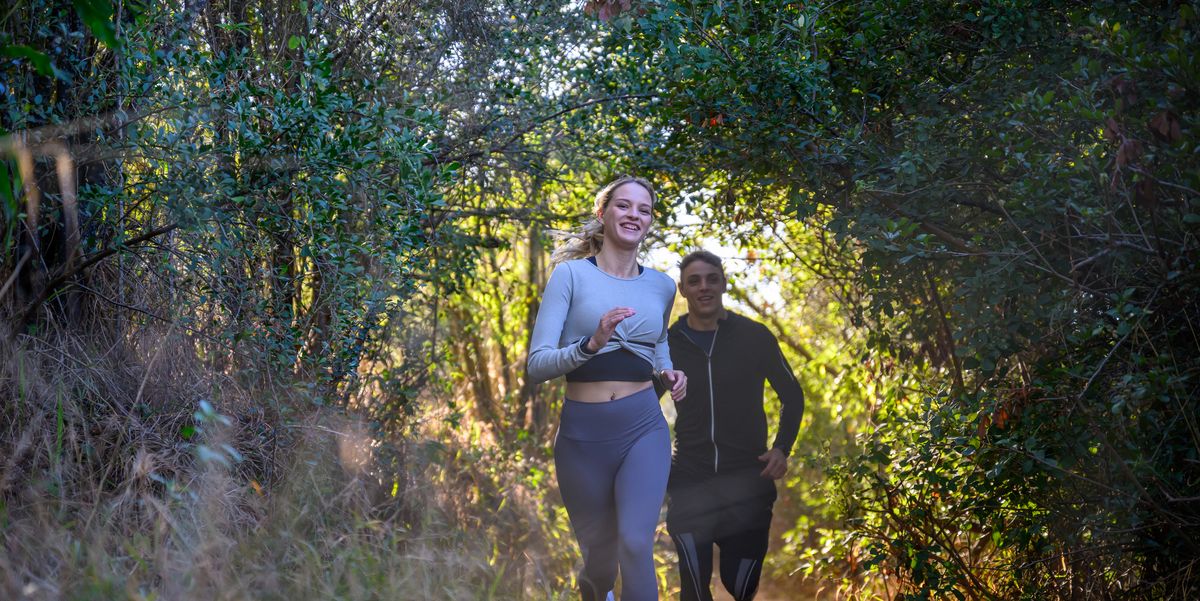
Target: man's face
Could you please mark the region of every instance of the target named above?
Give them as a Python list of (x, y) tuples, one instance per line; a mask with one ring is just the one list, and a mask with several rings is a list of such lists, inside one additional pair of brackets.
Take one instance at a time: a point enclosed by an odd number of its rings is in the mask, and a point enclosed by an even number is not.
[(681, 281), (679, 285), (680, 294), (686, 299), (689, 313), (698, 317), (707, 318), (719, 315), (723, 309), (723, 295), (726, 289), (726, 281), (720, 269), (702, 260), (696, 260), (687, 265), (681, 274)]

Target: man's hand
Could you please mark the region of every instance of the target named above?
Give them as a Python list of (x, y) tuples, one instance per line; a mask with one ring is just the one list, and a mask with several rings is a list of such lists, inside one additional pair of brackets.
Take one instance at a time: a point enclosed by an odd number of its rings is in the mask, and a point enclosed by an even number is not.
[(683, 371), (679, 370), (668, 369), (661, 372), (661, 378), (664, 385), (669, 387), (673, 401), (678, 402), (682, 400), (686, 397), (687, 385), (687, 378)]
[(771, 448), (768, 452), (758, 457), (758, 460), (767, 463), (764, 469), (760, 474), (762, 477), (777, 480), (786, 475), (787, 469), (787, 458), (781, 449), (775, 448)]

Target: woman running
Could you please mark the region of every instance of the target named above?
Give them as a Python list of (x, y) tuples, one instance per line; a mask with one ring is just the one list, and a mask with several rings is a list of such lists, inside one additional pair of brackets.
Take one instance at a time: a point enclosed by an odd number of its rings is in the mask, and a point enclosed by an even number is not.
[(545, 289), (532, 336), (526, 376), (540, 382), (565, 374), (567, 386), (554, 453), (558, 483), (584, 560), (578, 580), (583, 601), (610, 600), (619, 568), (622, 578), (622, 601), (658, 600), (652, 552), (653, 541), (670, 469), (670, 437), (652, 382), (656, 377), (678, 402), (686, 395), (686, 376), (673, 368), (667, 345), (667, 327), (675, 293), (675, 283), (663, 273), (638, 265), (637, 254), (651, 224), (656, 195), (648, 181), (628, 176), (613, 181), (596, 193), (594, 218), (553, 254), (551, 263), (557, 263)]

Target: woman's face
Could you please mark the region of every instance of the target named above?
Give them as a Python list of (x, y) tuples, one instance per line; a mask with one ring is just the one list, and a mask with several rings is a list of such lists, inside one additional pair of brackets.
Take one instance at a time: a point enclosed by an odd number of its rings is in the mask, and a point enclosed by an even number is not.
[(603, 230), (606, 243), (612, 242), (623, 246), (636, 248), (645, 237), (648, 232), (652, 219), (653, 206), (650, 192), (643, 186), (635, 182), (627, 182), (614, 189), (607, 207), (598, 216), (603, 224)]

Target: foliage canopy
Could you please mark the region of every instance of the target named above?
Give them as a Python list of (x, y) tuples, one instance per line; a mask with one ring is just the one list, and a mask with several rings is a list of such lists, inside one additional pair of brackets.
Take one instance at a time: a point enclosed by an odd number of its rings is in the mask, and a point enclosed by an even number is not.
[[(377, 439), (396, 445), (373, 477), (396, 497), (408, 441), (437, 435), (448, 459), (438, 485), (470, 484), (471, 495), (446, 499), (448, 516), (479, 526), (495, 511), (513, 521), (487, 527), (495, 566), (510, 548), (536, 548), (552, 575), (523, 572), (509, 595), (568, 582), (571, 560), (565, 523), (547, 489), (557, 387), (525, 383), (521, 363), (546, 268), (547, 230), (576, 223), (591, 190), (622, 171), (649, 174), (664, 193), (656, 237), (675, 251), (716, 241), (746, 273), (732, 294), (740, 307), (776, 330), (802, 374), (811, 402), (797, 467), (778, 512), (797, 526), (782, 534), (776, 565), (780, 582), (799, 572), (853, 595), (914, 598), (1187, 598), (1195, 595), (1200, 522), (1199, 299), (1200, 155), (1196, 2), (1043, 1), (895, 2), (599, 1), (569, 2), (303, 2), (281, 5), (238, 0), (182, 5), (34, 0), (0, 19), (4, 142), (0, 181), (0, 308), (17, 348), (75, 340), (138, 365), (146, 360), (138, 344), (156, 336), (176, 342), (217, 381), (271, 391), (269, 413), (283, 424), (315, 401), (367, 419)], [(47, 393), (38, 402), (6, 400), (7, 421), (33, 428), (62, 404)], [(146, 411), (191, 412), (195, 398), (151, 399)], [(81, 385), (64, 394), (88, 407), (79, 420), (100, 417)], [(56, 435), (86, 427), (62, 417)], [(142, 403), (142, 385), (115, 405)]]

